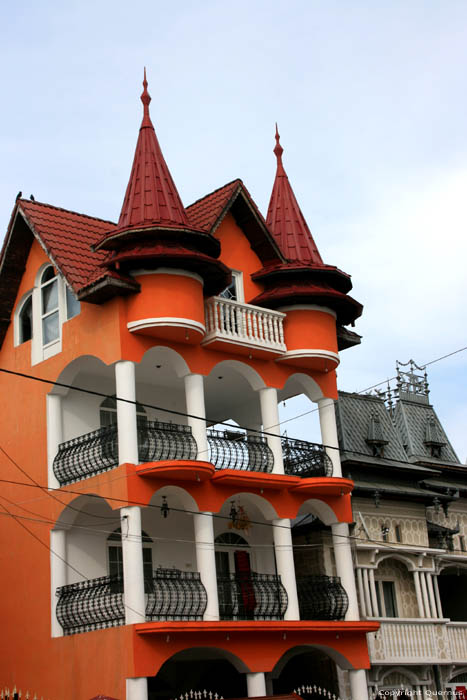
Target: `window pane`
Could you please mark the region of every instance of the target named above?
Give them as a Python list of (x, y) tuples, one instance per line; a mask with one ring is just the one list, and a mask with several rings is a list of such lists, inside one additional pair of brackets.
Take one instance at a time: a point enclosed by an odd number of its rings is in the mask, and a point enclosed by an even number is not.
[(231, 284), (218, 296), (231, 300), (237, 300), (237, 294), (236, 277), (234, 276), (233, 275)]
[(32, 338), (32, 295), (26, 301), (23, 306), (20, 315), (20, 344)]
[(385, 607), (386, 617), (397, 617), (397, 612), (395, 596), (395, 587), (393, 581), (383, 581), (383, 591), (384, 601)]
[(55, 276), (54, 267), (50, 266), (46, 268), (46, 269), (43, 273), (41, 281), (41, 284), (43, 284), (50, 280), (54, 278)]
[(58, 280), (55, 280), (46, 286), (42, 288), (42, 313), (44, 314), (54, 310), (54, 309), (58, 308)]
[(67, 314), (67, 320), (72, 318), (80, 313), (80, 303), (75, 295), (71, 289), (66, 285), (66, 292)]
[(45, 345), (59, 338), (59, 317), (58, 310), (43, 319), (43, 344)]

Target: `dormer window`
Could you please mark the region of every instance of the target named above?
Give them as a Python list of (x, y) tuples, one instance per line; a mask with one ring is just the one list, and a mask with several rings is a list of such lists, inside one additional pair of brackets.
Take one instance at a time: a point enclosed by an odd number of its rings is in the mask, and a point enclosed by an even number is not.
[(431, 416), (428, 421), (425, 428), (425, 436), (424, 443), (430, 453), (430, 456), (436, 458), (441, 458), (442, 448), (446, 443), (433, 416)]
[(385, 439), (379, 417), (374, 410), (371, 415), (366, 441), (367, 444), (371, 447), (373, 456), (382, 458), (384, 455), (384, 449), (389, 441)]

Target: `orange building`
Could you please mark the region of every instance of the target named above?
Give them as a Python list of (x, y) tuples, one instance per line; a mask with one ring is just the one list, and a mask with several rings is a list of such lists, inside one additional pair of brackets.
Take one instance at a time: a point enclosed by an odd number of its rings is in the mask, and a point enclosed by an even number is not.
[[(350, 277), (335, 267), (323, 263), (288, 181), (276, 132), (277, 171), (266, 222), (240, 179), (233, 181), (184, 208), (163, 156), (149, 114), (150, 98), (145, 77), (142, 98), (144, 113), (123, 207), (117, 224), (18, 197), (4, 243), (0, 267), (1, 471), (2, 653), (0, 657), (0, 686), (28, 688), (51, 700), (87, 700), (101, 693), (122, 700), (172, 699), (192, 690), (210, 690), (222, 697), (261, 696), (278, 690), (284, 668), (307, 650), (317, 649), (342, 669), (348, 669), (353, 700), (366, 698), (367, 634), (379, 624), (359, 620), (348, 530), (352, 481), (342, 478), (334, 413), (338, 352), (358, 342), (358, 336), (346, 328), (361, 314), (361, 306), (349, 296)], [(313, 512), (333, 531), (335, 577), (316, 582), (295, 576), (290, 520)], [(277, 402), (304, 392), (318, 407), (323, 445), (281, 437)]]

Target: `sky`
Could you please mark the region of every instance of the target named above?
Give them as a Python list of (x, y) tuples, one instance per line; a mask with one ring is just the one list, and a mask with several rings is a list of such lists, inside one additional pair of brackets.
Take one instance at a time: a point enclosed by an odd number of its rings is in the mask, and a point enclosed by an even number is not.
[[(339, 388), (355, 392), (394, 376), (396, 360), (425, 364), (467, 346), (466, 278), (467, 242), (467, 5), (466, 0), (238, 0), (234, 3), (211, 0), (160, 2), (24, 0), (20, 3), (2, 3), (0, 11), (0, 72), (3, 97), (0, 113), (0, 231), (3, 238), (17, 192), (52, 204), (114, 221), (118, 218), (132, 162), (141, 115), (140, 96), (143, 66), (147, 66), (152, 117), (165, 157), (185, 205), (239, 176), (265, 215), (275, 173), (274, 122), (279, 122), (285, 169), (324, 261), (352, 274), (353, 296), (366, 307), (354, 330), (363, 336), (361, 346), (342, 352), (338, 376)], [(467, 460), (467, 354), (466, 350), (428, 366), (431, 399), (462, 463)], [(312, 415), (287, 423), (288, 435), (306, 436)], [(287, 403), (282, 415), (288, 419), (310, 408), (302, 398)]]

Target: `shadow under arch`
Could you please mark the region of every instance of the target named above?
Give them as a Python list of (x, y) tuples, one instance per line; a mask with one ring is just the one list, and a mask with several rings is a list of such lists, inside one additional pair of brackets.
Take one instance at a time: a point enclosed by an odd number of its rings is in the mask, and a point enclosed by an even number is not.
[(389, 553), (384, 553), (377, 555), (375, 560), (376, 568), (378, 568), (381, 562), (387, 559), (394, 559), (399, 561), (404, 564), (409, 571), (413, 571), (418, 570), (414, 563), (407, 557), (399, 553), (391, 552)]
[(233, 500), (241, 498), (242, 499), (242, 503), (251, 504), (257, 508), (266, 521), (269, 521), (279, 519), (277, 512), (273, 505), (263, 496), (252, 493), (239, 491), (239, 492), (229, 496), (224, 502), (218, 512), (221, 512), (222, 508), (225, 508)]
[[(56, 530), (63, 529), (67, 530), (72, 528), (75, 523), (80, 517), (99, 518), (106, 515), (97, 511), (102, 510), (107, 511), (112, 520), (117, 517), (111, 503), (106, 498), (99, 495), (90, 493), (77, 496), (64, 507), (57, 518), (51, 530)], [(122, 505), (117, 503), (117, 509)]]
[(379, 670), (378, 674), (377, 679), (378, 684), (384, 684), (385, 679), (393, 673), (397, 673), (404, 677), (412, 684), (419, 684), (420, 680), (414, 672), (405, 667), (399, 666), (393, 666), (388, 669), (383, 668)]
[(330, 505), (319, 499), (307, 499), (300, 507), (297, 516), (306, 515), (304, 514), (310, 513), (318, 517), (324, 525), (329, 526), (338, 523), (339, 521), (334, 511)]
[(300, 394), (305, 394), (310, 401), (316, 402), (324, 397), (323, 391), (317, 382), (308, 375), (300, 372), (298, 372), (291, 375), (286, 381), (279, 393), (279, 401)]
[[(83, 355), (71, 361), (59, 374), (55, 381), (60, 384), (73, 385), (78, 375), (82, 372), (86, 374), (104, 374), (109, 375), (109, 379), (114, 380), (113, 371), (111, 375), (112, 365), (108, 365), (95, 355)], [(53, 385), (49, 393), (55, 395), (66, 396), (71, 389), (66, 386), (61, 386)]]
[(165, 496), (170, 509), (170, 496), (174, 497), (181, 504), (181, 508), (178, 506), (172, 507), (175, 513), (177, 509), (196, 513), (200, 512), (199, 506), (194, 497), (187, 491), (183, 487), (175, 485), (162, 485), (156, 488), (148, 504), (148, 507), (160, 506), (159, 501)]
[(161, 365), (161, 368), (168, 366), (174, 370), (178, 378), (182, 378), (186, 375), (192, 373), (184, 358), (175, 350), (166, 346), (161, 346), (153, 346), (144, 353), (138, 365), (139, 367), (154, 363), (154, 366)]
[(306, 644), (289, 648), (278, 660), (271, 672), (271, 678), (276, 679), (280, 676), (286, 666), (292, 659), (315, 649), (323, 653), (342, 669), (351, 670), (353, 669), (353, 665), (344, 655), (334, 648), (319, 644)]
[(224, 369), (230, 370), (234, 373), (241, 375), (248, 383), (253, 390), (256, 391), (266, 387), (266, 383), (257, 370), (256, 370), (248, 364), (239, 360), (222, 360), (212, 368), (208, 376), (209, 377), (214, 373)]
[(167, 700), (175, 700), (192, 691), (202, 692), (207, 691), (222, 697), (246, 697), (247, 693), (245, 674), (250, 670), (241, 658), (233, 653), (221, 647), (209, 646), (195, 646), (177, 652), (169, 658), (156, 670), (155, 675), (148, 677), (148, 693), (150, 699)]

